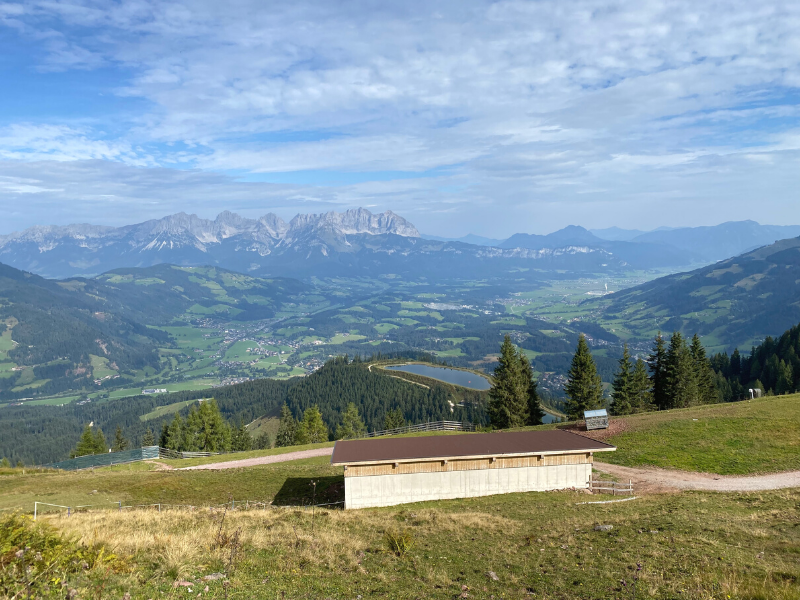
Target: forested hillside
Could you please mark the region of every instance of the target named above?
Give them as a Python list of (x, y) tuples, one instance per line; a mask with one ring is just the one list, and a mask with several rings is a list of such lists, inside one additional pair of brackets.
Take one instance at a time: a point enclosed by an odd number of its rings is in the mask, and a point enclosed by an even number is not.
[(631, 335), (629, 339), (648, 339), (660, 331), (680, 331), (687, 335), (699, 332), (707, 348), (732, 350), (735, 346), (746, 346), (787, 329), (800, 321), (800, 238), (791, 238), (695, 271), (663, 277), (636, 287), (621, 291), (594, 303), (599, 305), (610, 303), (601, 313), (600, 323), (608, 329), (627, 330)]
[(712, 365), (720, 379), (718, 383), (726, 400), (735, 400), (749, 397), (749, 388), (759, 388), (768, 393), (781, 394), (792, 393), (800, 390), (800, 325), (796, 325), (777, 338), (767, 337), (763, 343), (752, 349), (749, 355), (743, 357), (737, 349), (729, 356), (725, 353), (719, 353), (712, 358)]
[[(334, 432), (341, 421), (341, 413), (350, 402), (356, 405), (370, 430), (382, 429), (387, 412), (399, 409), (408, 423), (416, 423), (446, 419), (485, 422), (485, 393), (465, 391), (461, 397), (468, 400), (463, 408), (456, 406), (451, 412), (449, 385), (431, 383), (430, 389), (392, 377), (377, 369), (369, 370), (366, 363), (338, 357), (310, 376), (286, 381), (263, 379), (210, 390), (184, 392), (155, 396), (141, 396), (80, 405), (76, 403), (60, 406), (5, 406), (0, 424), (0, 457), (4, 456), (15, 462), (43, 464), (66, 458), (77, 442), (85, 425), (91, 422), (108, 436), (119, 426), (134, 446), (140, 445), (145, 432), (150, 429), (157, 437), (163, 425), (173, 419), (176, 411), (186, 417), (191, 408), (191, 400), (214, 397), (222, 414), (229, 422), (246, 424), (265, 414), (276, 414), (284, 403), (288, 404), (295, 417), (299, 419), (306, 408), (317, 404), (330, 431)], [(140, 417), (152, 412), (159, 407), (168, 407), (155, 417), (143, 421)]]
[(93, 283), (81, 281), (55, 282), (0, 264), (0, 389), (5, 398), (24, 397), (34, 389), (40, 393), (54, 393), (68, 389), (79, 389), (91, 383), (93, 356), (95, 364), (101, 363), (108, 372), (119, 374), (158, 364), (157, 346), (170, 338), (165, 332), (151, 329), (119, 312), (109, 311)]

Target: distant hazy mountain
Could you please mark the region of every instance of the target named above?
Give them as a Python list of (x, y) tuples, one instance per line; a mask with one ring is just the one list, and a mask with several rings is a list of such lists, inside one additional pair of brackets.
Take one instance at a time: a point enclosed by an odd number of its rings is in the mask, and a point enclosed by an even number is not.
[(601, 239), (581, 226), (570, 226), (547, 235), (516, 234), (499, 244), (498, 248), (526, 248), (530, 249), (562, 247), (566, 245), (600, 249), (605, 251), (635, 268), (677, 268), (700, 262), (700, 258), (693, 253), (682, 248), (662, 243), (610, 241)]
[(624, 321), (626, 327), (642, 337), (650, 337), (659, 330), (668, 335), (677, 329), (689, 335), (701, 333), (705, 346), (718, 349), (744, 345), (748, 347), (768, 335), (778, 335), (800, 322), (800, 237), (784, 240), (694, 271), (667, 276), (605, 297), (602, 302), (612, 301), (602, 316), (606, 322)]
[(420, 235), (424, 239), (439, 241), (450, 241), (459, 242), (476, 245), (494, 247), (501, 243), (503, 240), (491, 238), (470, 234), (457, 238), (448, 238), (425, 234)]
[(728, 222), (713, 226), (674, 229), (648, 232), (633, 238), (634, 242), (658, 243), (667, 244), (690, 251), (708, 262), (722, 260), (777, 241), (800, 235), (800, 226), (783, 226), (761, 225), (753, 220), (735, 222)]
[(601, 239), (609, 241), (629, 241), (640, 235), (646, 233), (645, 231), (633, 229), (623, 229), (615, 226), (613, 227), (602, 229), (593, 229), (589, 230), (592, 234)]

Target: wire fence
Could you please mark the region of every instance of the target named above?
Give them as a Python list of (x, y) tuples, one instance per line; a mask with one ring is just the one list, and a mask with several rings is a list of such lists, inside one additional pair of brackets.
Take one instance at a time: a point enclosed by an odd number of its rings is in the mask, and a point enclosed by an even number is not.
[(395, 435), (407, 433), (431, 431), (475, 431), (476, 427), (474, 424), (451, 421), (437, 421), (414, 425), (399, 428), (366, 433), (364, 437), (375, 437), (389, 435)]
[(154, 511), (159, 513), (170, 510), (188, 510), (192, 511), (205, 510), (222, 510), (241, 511), (264, 510), (311, 510), (317, 508), (333, 510), (344, 508), (344, 501), (325, 503), (307, 503), (279, 505), (273, 504), (272, 501), (252, 500), (237, 501), (233, 499), (228, 502), (218, 504), (198, 505), (163, 503), (135, 504), (127, 505), (120, 501), (95, 504), (70, 506), (34, 501), (33, 517), (35, 521), (39, 516), (65, 513), (68, 518), (75, 514), (95, 511), (100, 512), (116, 511), (147, 510)]

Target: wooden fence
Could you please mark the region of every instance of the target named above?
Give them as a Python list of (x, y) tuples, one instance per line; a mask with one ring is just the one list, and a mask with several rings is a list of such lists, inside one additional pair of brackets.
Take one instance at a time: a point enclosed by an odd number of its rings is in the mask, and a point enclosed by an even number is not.
[(475, 431), (475, 425), (467, 423), (448, 421), (440, 421), (436, 422), (431, 422), (394, 429), (366, 433), (363, 437), (373, 437), (402, 434), (414, 432), (435, 431)]
[(592, 480), (590, 483), (590, 489), (593, 494), (606, 493), (614, 496), (619, 495), (634, 495), (632, 481), (625, 482), (605, 480)]

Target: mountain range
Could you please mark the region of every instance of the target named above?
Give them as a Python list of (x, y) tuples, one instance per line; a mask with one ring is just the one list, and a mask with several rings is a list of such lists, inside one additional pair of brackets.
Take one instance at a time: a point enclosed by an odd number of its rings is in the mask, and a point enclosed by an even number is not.
[(164, 263), (185, 266), (215, 266), (260, 277), (283, 277), (382, 276), (390, 274), (418, 277), (476, 279), (523, 272), (528, 279), (560, 271), (611, 274), (633, 269), (681, 270), (721, 260), (800, 233), (800, 226), (764, 226), (753, 221), (731, 222), (712, 227), (666, 229), (643, 232), (616, 228), (592, 231), (573, 225), (547, 235), (516, 233), (504, 241), (471, 235), (455, 240), (421, 235), (413, 224), (390, 210), (376, 215), (361, 207), (341, 213), (299, 214), (288, 223), (272, 212), (253, 220), (225, 210), (212, 221), (183, 213), (128, 226), (112, 227), (83, 224), (63, 226), (38, 226), (0, 237), (0, 262), (49, 278), (90, 277), (118, 268), (145, 267)]

